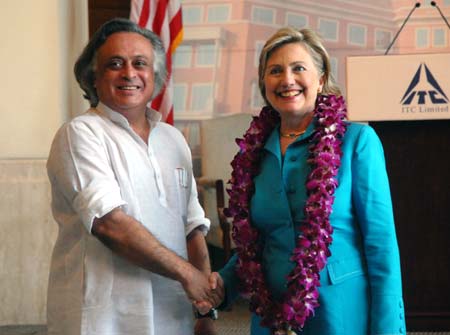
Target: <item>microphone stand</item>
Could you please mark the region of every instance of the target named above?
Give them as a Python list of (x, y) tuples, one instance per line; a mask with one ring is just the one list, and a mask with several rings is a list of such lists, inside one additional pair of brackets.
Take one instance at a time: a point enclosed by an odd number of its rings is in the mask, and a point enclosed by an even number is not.
[(420, 2), (416, 2), (414, 6), (411, 10), (406, 18), (395, 36), (385, 52), (384, 56), (385, 54), (386, 56), (393, 45), (397, 38), (400, 33), (405, 25), (416, 8), (420, 7)]
[(450, 29), (450, 25), (446, 18), (443, 14), (440, 8), (435, 1), (431, 1), (430, 4), (437, 9), (440, 15), (446, 24), (449, 29)]

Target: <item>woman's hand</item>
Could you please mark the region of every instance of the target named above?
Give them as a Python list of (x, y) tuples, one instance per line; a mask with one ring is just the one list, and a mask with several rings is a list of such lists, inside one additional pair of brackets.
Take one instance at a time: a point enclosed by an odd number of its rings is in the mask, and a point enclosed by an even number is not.
[(225, 289), (224, 282), (222, 278), (218, 272), (212, 272), (209, 278), (210, 287), (212, 291), (212, 295), (214, 303), (214, 307), (218, 307), (224, 301), (225, 297)]

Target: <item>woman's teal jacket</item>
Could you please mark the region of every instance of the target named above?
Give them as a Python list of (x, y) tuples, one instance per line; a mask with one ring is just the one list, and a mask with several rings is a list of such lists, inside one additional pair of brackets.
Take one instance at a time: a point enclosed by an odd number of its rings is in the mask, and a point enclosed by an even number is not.
[[(308, 319), (301, 334), (308, 335), (381, 335), (406, 334), (403, 303), (400, 264), (389, 185), (381, 142), (373, 129), (367, 125), (349, 122), (342, 146), (343, 154), (338, 175), (339, 186), (336, 191), (332, 214), (330, 219), (334, 232), (327, 265), (320, 273), (319, 301), (320, 305), (315, 311), (315, 316)], [(311, 124), (306, 133), (289, 146), (283, 158), (281, 154), (279, 142), (279, 128), (275, 129), (266, 142), (264, 156), (259, 175), (255, 177), (255, 193), (251, 201), (251, 213), (252, 223), (264, 237), (263, 264), (267, 283), (276, 298), (281, 298), (286, 289), (286, 277), (295, 265), (289, 260), (304, 216), (303, 209), (306, 199), (305, 182), (310, 169), (306, 161), (311, 138), (314, 128)], [(238, 284), (234, 268), (236, 260), (235, 255), (220, 272), (225, 282), (228, 304), (237, 296)], [(270, 334), (269, 330), (259, 325), (259, 317), (252, 315), (251, 335)]]

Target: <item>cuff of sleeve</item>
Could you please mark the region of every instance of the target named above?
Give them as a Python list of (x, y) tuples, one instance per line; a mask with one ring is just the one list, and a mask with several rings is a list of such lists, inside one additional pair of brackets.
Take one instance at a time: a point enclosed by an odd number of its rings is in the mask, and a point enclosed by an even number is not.
[(198, 228), (203, 234), (205, 236), (206, 236), (209, 230), (210, 226), (210, 222), (208, 219), (204, 218), (203, 219), (188, 223), (186, 227), (186, 236), (187, 236), (194, 230)]
[(128, 205), (122, 198), (120, 194), (120, 190), (118, 186), (112, 187), (109, 185), (106, 187), (97, 183), (84, 188), (74, 199), (73, 204), (75, 210), (80, 216), (82, 221), (89, 233), (91, 233), (92, 226), (94, 218), (101, 218), (115, 208)]
[(371, 312), (371, 334), (375, 335), (396, 334), (406, 334), (406, 330), (404, 309), (402, 297), (386, 295), (373, 296)]
[(228, 308), (239, 295), (238, 284), (238, 278), (235, 271), (235, 267), (237, 259), (237, 255), (235, 253), (230, 259), (223, 269), (218, 271), (224, 282), (225, 288), (225, 298), (223, 302), (219, 307), (220, 311), (221, 310)]

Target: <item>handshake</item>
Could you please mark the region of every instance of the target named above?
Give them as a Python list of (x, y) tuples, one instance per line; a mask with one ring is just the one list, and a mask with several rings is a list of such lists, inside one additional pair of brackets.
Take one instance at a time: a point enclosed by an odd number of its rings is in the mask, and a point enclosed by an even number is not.
[(189, 274), (182, 283), (184, 289), (195, 310), (197, 310), (200, 315), (205, 315), (212, 309), (217, 307), (224, 301), (225, 294), (224, 282), (218, 272), (213, 272), (208, 276), (201, 272), (195, 270)]
[(194, 309), (198, 311), (199, 317), (203, 315), (209, 315), (208, 312), (217, 307), (223, 302), (225, 297), (225, 293), (224, 282), (219, 273), (213, 271), (208, 278), (208, 286), (205, 291), (202, 299), (193, 299), (192, 302)]
[[(197, 322), (195, 323), (194, 332), (195, 335), (219, 335), (218, 331), (214, 322), (217, 318), (217, 311), (215, 308), (219, 306), (224, 300), (225, 294), (224, 282), (219, 273), (215, 272), (212, 273), (208, 276), (200, 272), (201, 276), (193, 280), (189, 289), (193, 291), (187, 291), (185, 286), (188, 296), (192, 303)], [(195, 289), (195, 295), (193, 294)]]

